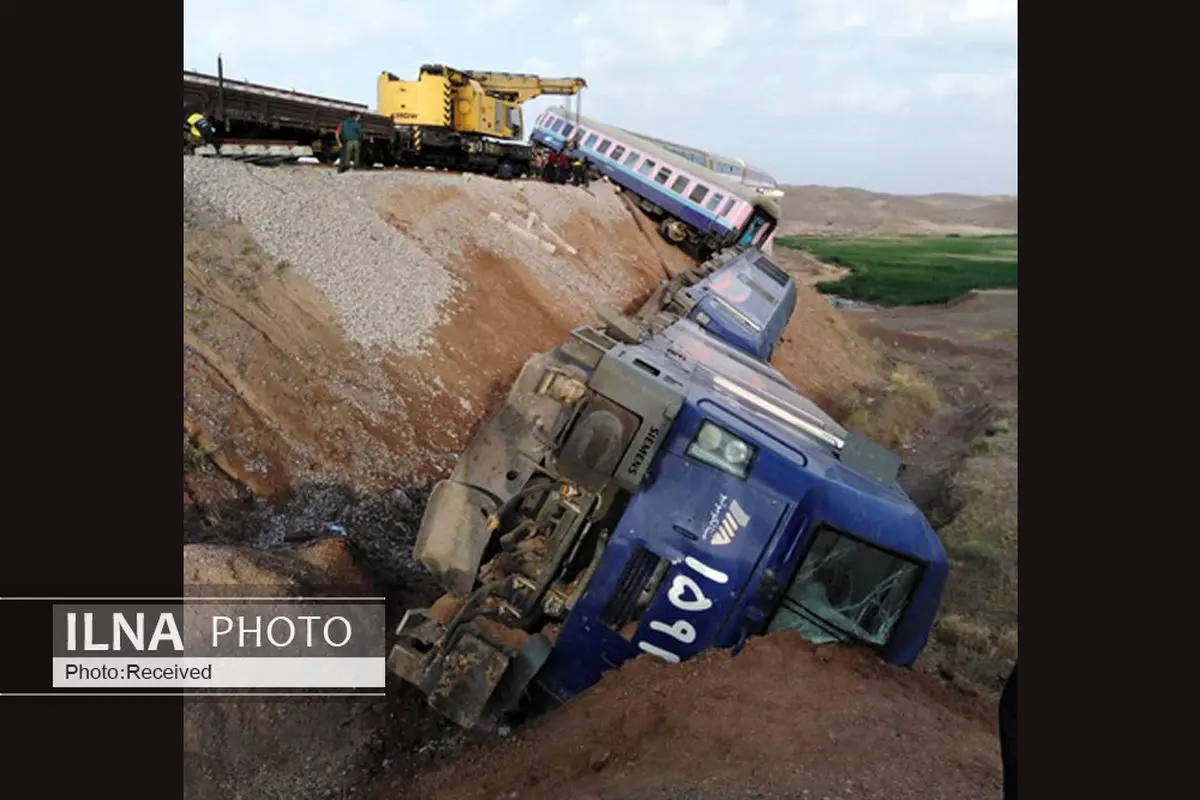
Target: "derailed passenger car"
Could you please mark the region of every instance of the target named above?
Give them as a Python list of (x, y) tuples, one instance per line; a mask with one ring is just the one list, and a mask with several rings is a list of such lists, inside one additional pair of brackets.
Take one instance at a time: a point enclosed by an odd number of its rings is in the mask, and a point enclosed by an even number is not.
[(644, 652), (677, 663), (711, 647), (739, 647), (748, 636), (793, 627), (815, 642), (853, 642), (873, 648), (890, 664), (911, 665), (927, 641), (947, 573), (946, 553), (925, 518), (896, 484), (899, 461), (894, 454), (840, 427), (768, 364), (687, 319), (658, 314), (656, 322), (578, 328), (566, 344), (528, 360), (502, 407), (482, 426), (449, 479), (434, 487), (414, 553), (451, 595), (433, 608), (407, 612), (388, 663), (397, 674), (423, 689), (433, 706), (463, 726), (497, 723), (531, 705), (563, 701), (591, 686), (604, 671)]

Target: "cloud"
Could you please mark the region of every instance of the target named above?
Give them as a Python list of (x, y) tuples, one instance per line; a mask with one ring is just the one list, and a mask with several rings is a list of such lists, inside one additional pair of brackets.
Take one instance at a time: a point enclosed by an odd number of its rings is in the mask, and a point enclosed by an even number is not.
[(562, 71), (556, 63), (535, 57), (531, 57), (523, 59), (518, 66), (516, 71), (523, 73), (533, 74), (543, 76), (560, 76)]
[(465, 0), (458, 0), (455, 4), (457, 12), (465, 24), (475, 27), (490, 25), (502, 20), (518, 18), (527, 14), (530, 9), (530, 4), (525, 0)]
[[(604, 14), (584, 11), (576, 15), (573, 25), (585, 33), (592, 61), (588, 66), (602, 67), (619, 61), (632, 70), (647, 64), (662, 66), (700, 64), (717, 55), (725, 48), (745, 46), (759, 18), (749, 0), (660, 0), (651, 4), (640, 0), (610, 0), (600, 5)], [(643, 76), (650, 81), (654, 76)]]
[(903, 86), (891, 85), (864, 80), (843, 83), (836, 90), (818, 92), (814, 98), (817, 110), (833, 107), (838, 107), (871, 112), (892, 112), (903, 108), (910, 102), (911, 92)]
[(1015, 89), (1016, 74), (1015, 70), (987, 73), (938, 73), (929, 78), (927, 82), (928, 91), (937, 96), (958, 96), (965, 95), (977, 97), (989, 97), (1007, 92), (1011, 89)]
[(796, 27), (807, 35), (822, 35), (855, 31), (880, 37), (925, 38), (941, 35), (971, 35), (1015, 40), (1017, 12), (1015, 0), (794, 0), (787, 4), (793, 13)]
[(428, 32), (428, 22), (421, 3), (401, 0), (358, 0), (338, 8), (311, 0), (248, 2), (214, 0), (206, 3), (185, 3), (185, 60), (214, 61), (217, 53), (243, 57), (248, 60), (318, 58), (376, 39), (397, 35), (413, 36)]

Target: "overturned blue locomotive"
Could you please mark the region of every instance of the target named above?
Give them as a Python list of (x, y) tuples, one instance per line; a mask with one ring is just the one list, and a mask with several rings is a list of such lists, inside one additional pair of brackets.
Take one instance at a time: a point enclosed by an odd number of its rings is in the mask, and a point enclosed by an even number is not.
[(845, 642), (871, 647), (889, 664), (911, 665), (928, 640), (948, 572), (946, 553), (929, 523), (898, 485), (898, 456), (844, 428), (802, 395), (767, 361), (795, 304), (794, 283), (755, 247), (730, 250), (665, 284), (638, 314), (575, 330), (563, 346), (529, 358), (502, 406), (482, 426), (449, 477), (435, 486), (416, 542), (415, 556), (442, 584), (448, 594), (432, 608), (407, 611), (388, 660), (391, 671), (422, 689), (431, 705), (464, 727), (501, 725), (528, 710), (562, 702), (594, 685), (603, 672), (643, 653), (677, 663), (711, 647), (739, 648), (748, 637), (790, 627), (816, 643)]

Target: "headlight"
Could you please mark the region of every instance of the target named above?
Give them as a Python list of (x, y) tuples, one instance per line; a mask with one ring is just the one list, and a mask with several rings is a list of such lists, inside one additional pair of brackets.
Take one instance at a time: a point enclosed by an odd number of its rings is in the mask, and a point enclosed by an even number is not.
[(739, 440), (733, 440), (727, 442), (724, 447), (723, 451), (725, 458), (729, 463), (739, 465), (746, 463), (749, 459), (749, 447), (743, 442)]
[(688, 456), (717, 468), (736, 477), (745, 478), (748, 473), (756, 448), (714, 424), (706, 421), (702, 425), (695, 438), (687, 451)]
[(706, 327), (711, 321), (711, 317), (702, 311), (697, 313), (695, 317), (695, 321), (702, 327)]

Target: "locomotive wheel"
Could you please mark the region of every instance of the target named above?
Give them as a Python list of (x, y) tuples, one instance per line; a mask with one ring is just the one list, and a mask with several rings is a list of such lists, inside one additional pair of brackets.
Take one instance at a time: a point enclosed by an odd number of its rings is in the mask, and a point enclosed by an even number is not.
[(687, 226), (681, 221), (673, 219), (667, 219), (662, 222), (661, 227), (662, 234), (671, 241), (677, 244), (682, 242), (686, 239), (687, 233)]

